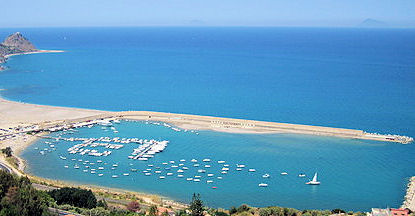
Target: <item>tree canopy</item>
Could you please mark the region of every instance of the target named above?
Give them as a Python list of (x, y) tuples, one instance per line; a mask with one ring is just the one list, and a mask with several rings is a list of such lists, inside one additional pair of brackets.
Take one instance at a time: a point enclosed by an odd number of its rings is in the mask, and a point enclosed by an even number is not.
[(49, 215), (48, 209), (48, 205), (51, 200), (50, 196), (46, 193), (35, 189), (32, 187), (31, 183), (27, 177), (18, 177), (8, 173), (1, 170), (0, 171), (0, 216), (6, 215), (9, 216), (32, 216)]
[(58, 205), (65, 204), (66, 204), (72, 205), (78, 207), (91, 209), (96, 207), (97, 205), (97, 200), (95, 196), (92, 192), (91, 190), (88, 190), (77, 188), (64, 187), (64, 188), (52, 190), (53, 191), (48, 192), (51, 197), (55, 199)]

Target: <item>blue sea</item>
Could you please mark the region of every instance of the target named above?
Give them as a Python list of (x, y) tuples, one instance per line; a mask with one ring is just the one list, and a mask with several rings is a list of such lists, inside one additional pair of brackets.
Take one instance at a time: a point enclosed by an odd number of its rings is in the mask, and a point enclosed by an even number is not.
[[(249, 28), (235, 27), (209, 28), (148, 27), (144, 28), (58, 28), (0, 29), (0, 39), (16, 31), (21, 32), (39, 48), (64, 50), (64, 53), (37, 54), (11, 57), (5, 65), (9, 69), (0, 73), (0, 87), (2, 96), (12, 100), (40, 104), (108, 110), (146, 110), (261, 120), (360, 129), (371, 132), (399, 134), (415, 137), (415, 29), (299, 28)], [(151, 163), (156, 164), (172, 160), (209, 158), (227, 161), (232, 167), (237, 163), (244, 163), (258, 171), (254, 173), (232, 171), (221, 180), (215, 181), (216, 190), (204, 182), (192, 183), (172, 177), (160, 180), (153, 176), (145, 176), (139, 172), (124, 176), (120, 174), (134, 167), (143, 170), (146, 162), (131, 161), (126, 158), (134, 146), (127, 146), (104, 159), (111, 163), (119, 162), (119, 178), (110, 178), (110, 171), (101, 177), (63, 166), (72, 161), (59, 159), (73, 143), (60, 142), (54, 151), (41, 156), (36, 148), (46, 148), (43, 140), (28, 148), (22, 155), (29, 163), (28, 171), (39, 176), (67, 180), (80, 183), (115, 187), (158, 194), (187, 203), (193, 192), (199, 192), (209, 206), (227, 208), (245, 203), (256, 206), (277, 205), (298, 208), (342, 208), (350, 210), (367, 210), (373, 207), (399, 206), (403, 199), (408, 178), (415, 175), (414, 159), (415, 145), (284, 134), (274, 135), (230, 134), (201, 130), (198, 135), (193, 133), (175, 132), (164, 127), (140, 122), (123, 122), (117, 126), (118, 134), (103, 130), (99, 127), (81, 129), (70, 136), (85, 137), (109, 136), (166, 139), (171, 142), (164, 152), (156, 156)], [(303, 184), (316, 170), (323, 184), (316, 187)], [(268, 188), (258, 188), (260, 182), (270, 183)], [(308, 176), (304, 179), (296, 177), (302, 171)], [(266, 172), (272, 175), (270, 179), (260, 177)], [(212, 162), (212, 169), (219, 169), (219, 164)], [(282, 171), (287, 171), (290, 175), (280, 176)]]

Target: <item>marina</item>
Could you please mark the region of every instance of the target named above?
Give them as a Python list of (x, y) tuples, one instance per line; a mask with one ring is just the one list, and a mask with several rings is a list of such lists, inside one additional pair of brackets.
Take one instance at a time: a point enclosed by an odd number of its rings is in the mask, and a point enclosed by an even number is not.
[[(365, 144), (367, 151), (353, 147), (359, 142), (355, 140), (344, 140), (333, 138), (328, 140), (305, 136), (303, 144), (296, 144), (301, 137), (294, 135), (296, 143), (290, 135), (244, 135), (202, 131), (197, 133), (177, 132), (161, 124), (155, 124), (149, 121), (121, 121), (115, 126), (119, 133), (115, 134), (110, 130), (103, 130), (100, 125), (81, 127), (71, 133), (54, 132), (40, 140), (25, 152), (22, 156), (30, 162), (27, 172), (50, 178), (63, 178), (86, 184), (97, 184), (112, 187), (122, 184), (126, 189), (143, 192), (157, 193), (183, 202), (191, 191), (202, 191), (205, 196), (212, 200), (218, 200), (214, 206), (231, 205), (248, 200), (252, 204), (261, 205), (254, 200), (242, 194), (232, 197), (235, 203), (227, 202), (220, 198), (224, 194), (237, 194), (236, 191), (244, 191), (244, 194), (253, 194), (264, 197), (264, 202), (271, 205), (276, 199), (284, 203), (289, 196), (297, 197), (304, 193), (302, 202), (295, 202), (297, 206), (307, 208), (300, 203), (311, 203), (307, 195), (313, 191), (318, 198), (314, 198), (322, 207), (329, 206), (333, 203), (331, 199), (325, 199), (327, 195), (342, 189), (338, 187), (338, 182), (347, 185), (356, 182), (350, 176), (337, 172), (338, 166), (329, 162), (342, 153), (332, 153), (343, 150), (357, 154), (368, 154), (373, 148), (380, 149), (379, 142), (369, 142)], [(168, 144), (164, 150), (145, 161), (134, 159), (132, 152), (138, 149), (148, 152), (151, 147), (163, 141)], [(371, 182), (371, 171), (366, 174), (359, 174), (368, 179), (354, 190), (342, 193), (356, 193)], [(304, 149), (315, 148), (323, 150), (315, 153), (297, 152), (293, 156), (291, 147)], [(305, 185), (315, 173), (318, 168), (320, 185)], [(342, 168), (354, 173), (362, 164), (348, 161), (348, 166)], [(362, 208), (374, 198), (370, 194), (363, 193), (362, 199), (354, 204), (365, 203)], [(98, 156), (91, 154), (93, 149), (98, 153), (111, 150), (111, 154)], [(382, 148), (403, 147), (408, 145), (387, 144)], [(38, 153), (54, 144), (55, 151), (45, 151), (43, 155)], [(58, 170), (59, 176), (46, 172), (49, 168)], [(47, 169), (40, 168), (42, 163), (53, 164)], [(366, 157), (367, 163), (372, 163), (376, 157)], [(386, 181), (379, 185), (385, 189), (390, 182)], [(175, 192), (175, 187), (180, 187), (182, 192)], [(278, 190), (282, 198), (274, 197)], [(138, 186), (135, 181), (145, 182)], [(338, 202), (335, 206), (341, 206), (343, 202)], [(311, 160), (321, 157), (325, 160)], [(86, 154), (79, 154), (89, 149)], [(348, 205), (353, 201), (347, 200)], [(230, 147), (234, 151), (227, 151)], [(316, 161), (311, 163), (306, 161)]]

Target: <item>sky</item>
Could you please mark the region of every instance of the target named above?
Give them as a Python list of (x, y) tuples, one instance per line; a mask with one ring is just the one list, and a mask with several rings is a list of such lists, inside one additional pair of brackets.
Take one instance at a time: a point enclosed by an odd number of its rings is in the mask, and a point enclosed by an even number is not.
[(55, 27), (106, 26), (321, 26), (350, 27), (356, 26), (367, 19), (380, 20), (385, 27), (415, 27), (415, 0), (111, 0), (20, 0), (14, 1), (0, 0), (1, 9), (0, 18), (0, 27)]

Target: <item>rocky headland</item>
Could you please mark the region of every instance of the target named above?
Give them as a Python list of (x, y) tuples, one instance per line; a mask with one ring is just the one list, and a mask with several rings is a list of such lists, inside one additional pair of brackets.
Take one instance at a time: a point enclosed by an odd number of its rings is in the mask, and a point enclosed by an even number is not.
[[(32, 43), (27, 39), (19, 32), (17, 32), (7, 37), (0, 45), (0, 63), (5, 63), (9, 55), (17, 54), (21, 54), (29, 52), (34, 52), (38, 51)], [(0, 67), (0, 71), (2, 69), (1, 65)]]

